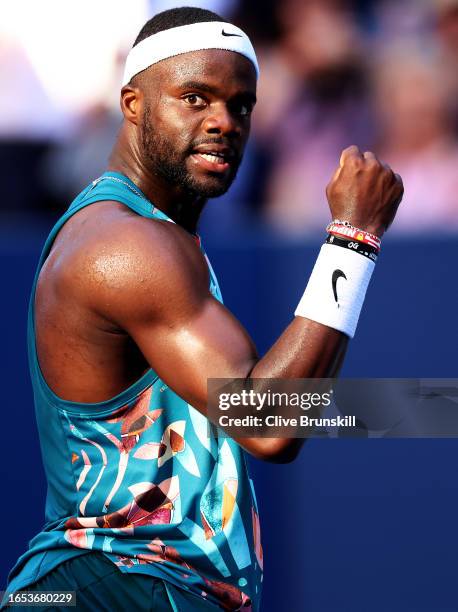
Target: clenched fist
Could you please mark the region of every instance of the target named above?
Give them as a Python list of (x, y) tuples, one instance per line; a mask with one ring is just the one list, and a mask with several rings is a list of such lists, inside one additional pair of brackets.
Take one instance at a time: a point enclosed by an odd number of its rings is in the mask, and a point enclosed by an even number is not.
[(358, 147), (353, 145), (343, 151), (340, 160), (340, 164), (326, 189), (326, 193), (333, 218), (349, 222), (353, 225), (381, 237), (393, 221), (404, 192), (402, 180), (400, 176), (394, 173), (388, 165), (380, 162), (374, 154), (370, 152), (361, 153)]

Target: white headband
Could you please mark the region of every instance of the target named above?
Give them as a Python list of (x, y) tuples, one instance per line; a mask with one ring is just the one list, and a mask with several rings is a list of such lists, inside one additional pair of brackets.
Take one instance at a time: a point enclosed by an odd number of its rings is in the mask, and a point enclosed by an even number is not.
[(221, 49), (236, 52), (244, 56), (252, 62), (256, 70), (257, 77), (259, 74), (259, 67), (254, 49), (247, 35), (239, 28), (226, 22), (201, 22), (173, 28), (159, 32), (145, 39), (132, 48), (127, 56), (122, 84), (122, 86), (127, 85), (134, 76), (159, 61), (181, 54), (194, 51), (209, 49)]

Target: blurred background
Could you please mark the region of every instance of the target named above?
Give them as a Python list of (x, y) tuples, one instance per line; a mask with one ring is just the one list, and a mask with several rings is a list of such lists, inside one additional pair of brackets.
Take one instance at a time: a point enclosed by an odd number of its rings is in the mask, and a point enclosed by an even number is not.
[[(291, 319), (330, 219), (324, 191), (344, 147), (353, 144), (373, 151), (404, 177), (405, 197), (388, 235), (370, 288), (356, 338), (352, 341), (342, 375), (349, 377), (457, 377), (457, 344), (458, 148), (458, 0), (264, 0), (242, 2), (238, 0), (181, 1), (113, 0), (18, 0), (0, 3), (0, 258), (3, 281), (1, 332), (4, 342), (1, 376), (4, 432), (1, 455), (3, 549), (0, 559), (0, 589), (9, 569), (42, 525), (45, 490), (27, 369), (25, 341), (27, 301), (39, 253), (50, 228), (82, 188), (105, 171), (108, 156), (120, 125), (119, 91), (124, 59), (143, 23), (156, 12), (175, 6), (192, 5), (214, 10), (246, 30), (256, 45), (261, 71), (251, 139), (235, 183), (226, 196), (208, 204), (199, 229), (221, 283), (225, 302), (247, 327), (262, 354)], [(361, 440), (311, 440), (293, 465), (276, 466), (250, 461), (260, 505), (265, 559), (264, 610), (270, 612), (286, 605), (295, 611), (320, 612), (446, 612), (458, 610), (456, 574), (458, 567), (458, 484), (456, 476), (458, 445), (455, 440)]]
[[(216, 11), (245, 28), (253, 39), (260, 61), (259, 101), (253, 117), (253, 135), (237, 183), (217, 206), (209, 206), (202, 230), (210, 229), (225, 235), (244, 226), (258, 232), (266, 227), (287, 238), (314, 237), (330, 218), (323, 189), (336, 166), (341, 149), (352, 143), (375, 152), (394, 167), (405, 178), (406, 194), (391, 234), (433, 234), (458, 230), (458, 207), (455, 202), (458, 185), (458, 2), (454, 0), (377, 1), (305, 0), (242, 2), (235, 0), (211, 0), (193, 3)], [(143, 23), (154, 13), (182, 2), (131, 0), (127, 11), (125, 2), (109, 0), (71, 2), (18, 0), (0, 6), (0, 71), (3, 86), (0, 101), (0, 178), (3, 189), (2, 214), (12, 216), (56, 217), (88, 182), (103, 172), (121, 120), (119, 105), (119, 86), (125, 57)]]

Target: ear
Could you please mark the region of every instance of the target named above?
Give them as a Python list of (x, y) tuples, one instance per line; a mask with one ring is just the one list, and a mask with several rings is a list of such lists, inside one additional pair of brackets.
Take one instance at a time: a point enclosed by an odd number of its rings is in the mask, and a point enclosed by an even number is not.
[(143, 93), (139, 88), (127, 85), (122, 88), (121, 93), (120, 105), (123, 114), (126, 120), (138, 126), (138, 124), (143, 104)]

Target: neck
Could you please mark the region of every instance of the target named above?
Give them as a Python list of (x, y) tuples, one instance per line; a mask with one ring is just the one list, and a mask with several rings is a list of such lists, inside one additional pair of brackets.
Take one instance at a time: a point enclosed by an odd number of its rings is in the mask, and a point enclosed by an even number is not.
[(157, 173), (153, 173), (146, 167), (142, 160), (135, 142), (129, 139), (123, 126), (116, 142), (109, 160), (108, 170), (117, 172), (125, 175), (138, 187), (153, 204), (157, 208), (163, 212), (179, 225), (191, 233), (195, 233), (200, 215), (206, 203), (205, 199), (188, 191), (180, 185), (173, 184)]

